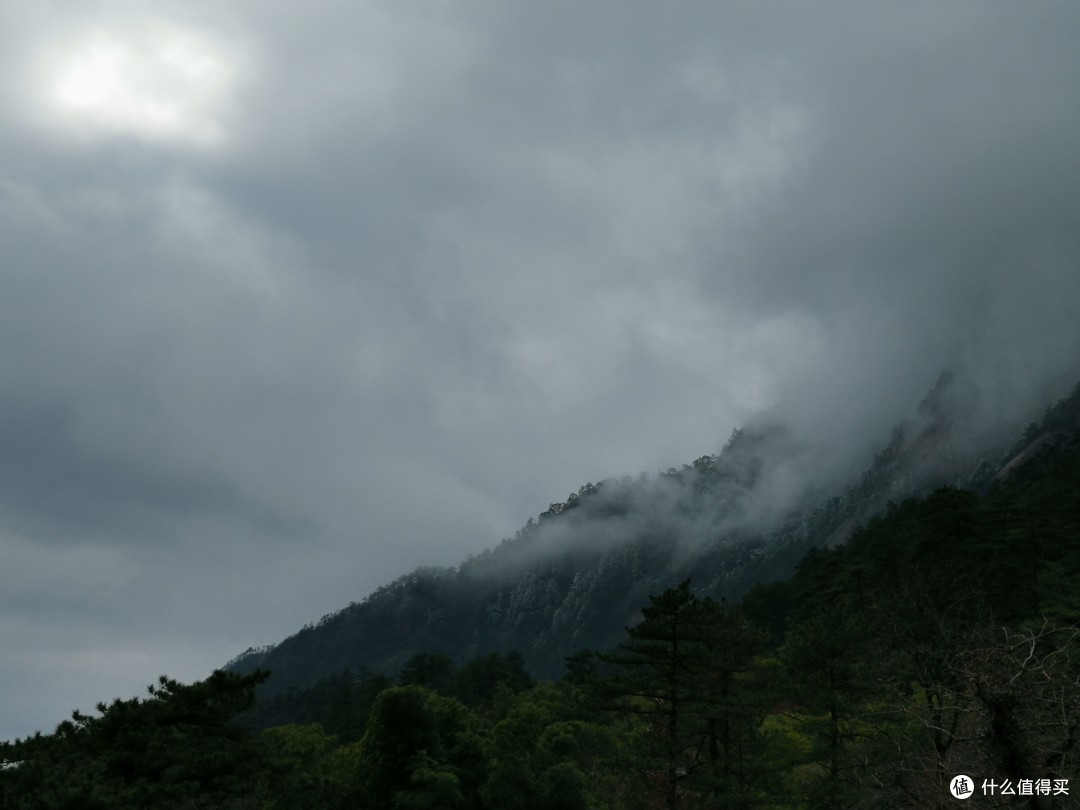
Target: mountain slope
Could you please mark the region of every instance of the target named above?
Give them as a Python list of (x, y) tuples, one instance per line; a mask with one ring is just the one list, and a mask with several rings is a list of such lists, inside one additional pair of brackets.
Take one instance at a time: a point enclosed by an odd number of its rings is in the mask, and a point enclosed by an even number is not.
[(808, 548), (843, 543), (853, 530), (893, 501), (924, 494), (941, 485), (986, 487), (1008, 475), (1080, 426), (1080, 389), (1048, 410), (1040, 424), (1032, 424), (1017, 443), (1014, 433), (976, 442), (966, 429), (973, 396), (970, 382), (961, 375), (944, 373), (911, 420), (901, 424), (864, 474), (837, 494), (826, 498), (812, 480), (814, 455), (779, 425), (763, 424), (735, 432), (721, 451), (650, 479), (617, 479), (588, 484), (528, 522), (514, 537), (452, 569), (421, 568), (271, 647), (247, 651), (228, 665), (241, 674), (263, 667), (273, 672), (262, 693), (269, 696), (346, 671), (395, 673), (415, 652), (444, 653), (460, 664), (485, 653), (520, 651), (530, 672), (544, 678), (561, 675), (564, 656), (582, 648), (607, 649), (621, 640), (625, 626), (634, 622), (647, 596), (691, 576), (700, 592), (734, 601), (755, 584), (787, 576)]

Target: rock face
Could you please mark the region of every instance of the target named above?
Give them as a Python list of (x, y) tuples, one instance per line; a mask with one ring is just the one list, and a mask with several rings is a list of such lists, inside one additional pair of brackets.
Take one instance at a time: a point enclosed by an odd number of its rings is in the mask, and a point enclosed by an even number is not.
[(520, 651), (530, 672), (539, 677), (560, 677), (565, 656), (581, 649), (610, 649), (623, 638), (625, 627), (636, 622), (647, 597), (691, 577), (698, 592), (735, 601), (756, 583), (786, 577), (808, 548), (843, 543), (856, 526), (894, 502), (944, 486), (987, 487), (1080, 426), (1080, 385), (1070, 397), (1048, 408), (1040, 424), (1033, 423), (1016, 443), (1016, 432), (975, 439), (965, 428), (978, 394), (967, 380), (946, 373), (919, 407), (916, 416), (899, 426), (862, 476), (828, 498), (814, 482), (811, 456), (779, 425), (767, 425), (735, 432), (721, 451), (649, 479), (615, 479), (585, 485), (497, 546), (452, 568), (421, 568), (270, 647), (245, 652), (227, 666), (241, 674), (265, 667), (273, 674), (262, 690), (267, 697), (347, 671), (395, 673), (415, 652), (444, 653), (460, 664), (486, 653)]

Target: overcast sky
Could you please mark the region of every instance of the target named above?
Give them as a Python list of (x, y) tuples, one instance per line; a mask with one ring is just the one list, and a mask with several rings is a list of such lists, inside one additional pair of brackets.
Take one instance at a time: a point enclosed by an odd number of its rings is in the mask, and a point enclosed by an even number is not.
[(720, 447), (734, 427), (763, 412), (783, 413), (845, 463), (857, 463), (925, 393), (945, 364), (962, 361), (979, 377), (989, 409), (1014, 414), (1025, 397), (1056, 397), (1080, 376), (1080, 5), (1066, 2), (533, 2), (193, 0), (5, 0), (0, 10), (0, 739), (52, 728), (75, 708), (139, 693), (160, 674), (193, 681), (249, 646), (274, 642), (420, 564), (448, 565), (492, 545), (586, 481), (679, 465)]

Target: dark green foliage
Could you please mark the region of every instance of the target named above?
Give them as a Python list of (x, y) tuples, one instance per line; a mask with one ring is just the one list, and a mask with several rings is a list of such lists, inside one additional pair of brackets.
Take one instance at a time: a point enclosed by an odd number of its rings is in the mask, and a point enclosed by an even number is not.
[(328, 810), (350, 807), (350, 802), (359, 791), (355, 774), (355, 765), (350, 762), (349, 749), (340, 747), (336, 738), (326, 733), (320, 725), (283, 725), (268, 729), (259, 736), (259, 743), (264, 777), (259, 790), (260, 806), (272, 810)]
[(4, 766), (0, 771), (0, 794), (3, 808), (95, 808), (142, 807), (177, 808), (193, 806), (248, 807), (259, 773), (256, 745), (230, 720), (253, 702), (255, 685), (266, 678), (266, 672), (240, 676), (218, 671), (204, 681), (186, 686), (163, 676), (145, 700), (134, 699), (98, 705), (99, 717), (76, 713), (54, 733), (3, 744), (0, 753)]
[(366, 806), (373, 808), (463, 807), (469, 804), (470, 784), (462, 777), (475, 769), (478, 749), (471, 731), (469, 714), (462, 704), (418, 686), (400, 686), (385, 690), (377, 699), (359, 747), (359, 770)]
[(487, 738), (487, 778), (480, 792), (486, 806), (540, 810), (624, 806), (612, 798), (634, 791), (641, 794), (643, 786), (614, 767), (623, 732), (606, 718), (585, 719), (580, 715), (588, 694), (568, 683), (556, 685), (544, 684), (519, 694), (503, 705)]
[(415, 790), (414, 771), (421, 771), (421, 781), (428, 772), (438, 772), (440, 763), (446, 760), (446, 747), (433, 704), (434, 694), (419, 686), (391, 687), (383, 692), (377, 700), (361, 743), (361, 767), (367, 795), (372, 807), (393, 807), (397, 794)]
[(403, 668), (399, 677), (399, 682), (403, 685), (414, 685), (423, 686), (445, 696), (454, 693), (458, 673), (452, 659), (445, 654), (418, 653), (408, 660)]
[(813, 743), (808, 760), (820, 766), (821, 777), (807, 787), (816, 805), (827, 809), (847, 807), (858, 794), (851, 753), (852, 741), (862, 732), (853, 721), (863, 708), (863, 698), (872, 691), (866, 672), (867, 648), (871, 632), (857, 610), (840, 602), (820, 604), (816, 613), (790, 630), (779, 654), (788, 672), (787, 695), (797, 706), (800, 731)]
[(766, 585), (757, 584), (743, 597), (739, 606), (746, 618), (762, 629), (767, 635), (766, 641), (770, 647), (778, 647), (783, 640), (793, 608), (793, 599), (790, 581), (780, 581)]
[(307, 689), (292, 689), (285, 693), (262, 699), (236, 719), (244, 726), (258, 731), (285, 724), (317, 724), (342, 742), (353, 742), (360, 739), (369, 714), (377, 696), (385, 689), (394, 684), (390, 679), (380, 674), (354, 675), (347, 672), (324, 680)]
[(596, 654), (593, 650), (584, 649), (564, 657), (567, 672), (563, 679), (574, 686), (584, 686), (592, 682), (596, 676), (598, 668)]
[(630, 753), (635, 769), (652, 776), (666, 808), (685, 807), (685, 796), (707, 797), (715, 806), (736, 806), (752, 792), (750, 773), (742, 758), (752, 740), (758, 720), (753, 702), (739, 676), (750, 669), (764, 638), (736, 609), (694, 595), (687, 581), (650, 599), (650, 605), (642, 610), (643, 622), (627, 630), (630, 640), (621, 645), (617, 653), (602, 658), (623, 670), (606, 681), (605, 690), (619, 701), (620, 711), (645, 718), (649, 730)]
[[(793, 624), (781, 653), (788, 668), (800, 731), (812, 745), (805, 761), (817, 770), (802, 772), (797, 789), (819, 806), (847, 806), (858, 797), (874, 797), (883, 806), (938, 806), (945, 775), (959, 772), (1012, 774), (1012, 778), (1052, 778), (1078, 766), (1074, 748), (1080, 721), (1080, 696), (1077, 689), (1076, 595), (1080, 584), (1080, 517), (1076, 504), (1080, 445), (1063, 440), (998, 482), (985, 496), (947, 488), (893, 507), (855, 533), (847, 546), (808, 554), (791, 582)], [(760, 613), (783, 611), (783, 594), (759, 592), (752, 603)]]
[(532, 678), (525, 669), (523, 657), (518, 653), (512, 652), (505, 655), (495, 653), (475, 659), (464, 667), (457, 676), (455, 692), (459, 698), (471, 706), (491, 702), (501, 685), (514, 693), (529, 689), (533, 684)]

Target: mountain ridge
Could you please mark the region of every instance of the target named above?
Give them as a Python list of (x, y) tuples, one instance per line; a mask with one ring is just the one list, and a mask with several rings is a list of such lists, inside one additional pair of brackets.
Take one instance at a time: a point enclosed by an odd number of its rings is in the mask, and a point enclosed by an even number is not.
[[(755, 584), (785, 577), (809, 548), (842, 544), (855, 528), (894, 502), (924, 494), (942, 485), (985, 489), (1053, 443), (1063, 426), (1080, 426), (1080, 386), (1051, 407), (1019, 437), (1003, 429), (992, 447), (973, 440), (964, 430), (978, 396), (973, 383), (961, 373), (945, 372), (920, 404), (914, 417), (899, 424), (867, 469), (837, 495), (826, 496), (808, 478), (793, 486), (801, 467), (814, 461), (781, 424), (764, 422), (735, 431), (721, 450), (650, 478), (644, 475), (587, 483), (525, 524), (514, 536), (452, 568), (418, 568), (272, 646), (244, 651), (226, 666), (239, 674), (267, 668), (273, 673), (261, 691), (267, 697), (346, 671), (395, 673), (415, 652), (444, 653), (460, 664), (485, 653), (520, 651), (529, 670), (542, 678), (561, 675), (563, 657), (583, 648), (606, 649), (616, 644), (648, 596), (690, 576), (701, 593), (736, 601)], [(770, 499), (786, 485), (779, 512), (769, 512)]]

